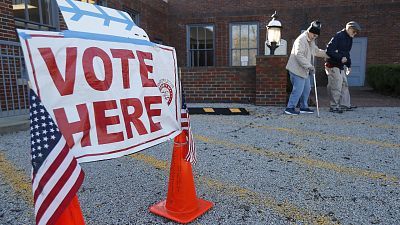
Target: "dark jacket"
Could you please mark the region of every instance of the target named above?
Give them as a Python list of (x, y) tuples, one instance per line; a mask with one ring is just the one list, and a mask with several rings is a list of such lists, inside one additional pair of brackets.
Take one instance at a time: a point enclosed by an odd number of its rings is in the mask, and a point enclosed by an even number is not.
[[(343, 29), (335, 34), (335, 35), (330, 41), (327, 46), (327, 55), (331, 58), (327, 59), (327, 66), (330, 67), (337, 67), (342, 70), (344, 69), (344, 65), (346, 65), (349, 69), (351, 66), (350, 51), (352, 47), (353, 39), (353, 38), (348, 35), (345, 29)], [(342, 63), (341, 61), (343, 56), (347, 58), (347, 63)]]

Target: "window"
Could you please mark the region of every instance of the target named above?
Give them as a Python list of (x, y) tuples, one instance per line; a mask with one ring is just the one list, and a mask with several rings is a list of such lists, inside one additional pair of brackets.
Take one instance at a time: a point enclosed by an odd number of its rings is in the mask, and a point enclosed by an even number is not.
[(21, 28), (35, 30), (58, 30), (58, 14), (56, 2), (53, 0), (13, 0), (12, 2), (15, 21), (16, 27)]
[(136, 11), (129, 8), (125, 6), (123, 7), (123, 11), (124, 11), (129, 14), (133, 21), (138, 27), (139, 25), (139, 12)]
[(104, 6), (104, 7), (108, 7), (107, 2), (107, 0), (97, 0), (97, 5)]
[(187, 31), (188, 66), (192, 67), (209, 66), (214, 66), (214, 27), (211, 25), (189, 25)]
[(257, 55), (258, 51), (258, 23), (238, 23), (236, 24), (230, 24), (230, 61), (232, 66), (256, 66), (256, 60), (255, 56)]

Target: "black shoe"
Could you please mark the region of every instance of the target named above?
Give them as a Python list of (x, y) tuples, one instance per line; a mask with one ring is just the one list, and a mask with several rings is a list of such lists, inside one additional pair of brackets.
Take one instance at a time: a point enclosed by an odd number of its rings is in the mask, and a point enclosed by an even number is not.
[(300, 113), (303, 114), (313, 114), (314, 112), (315, 111), (309, 108), (300, 108)]
[(284, 112), (285, 114), (292, 115), (298, 115), (301, 113), (297, 111), (296, 112), (295, 108), (286, 108)]
[(338, 108), (330, 108), (329, 112), (338, 113), (343, 113), (343, 110)]
[(344, 111), (353, 111), (353, 109), (350, 105), (350, 107), (344, 106), (339, 107)]

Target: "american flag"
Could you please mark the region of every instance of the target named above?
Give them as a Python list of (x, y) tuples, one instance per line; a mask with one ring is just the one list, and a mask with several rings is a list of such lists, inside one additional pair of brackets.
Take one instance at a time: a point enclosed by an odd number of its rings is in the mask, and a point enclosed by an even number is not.
[(30, 94), (30, 118), (31, 124), (30, 128), (31, 140), (32, 181), (32, 187), (34, 198), (34, 205), (37, 225), (48, 224), (54, 224), (76, 194), (84, 179), (84, 174), (80, 166), (75, 158), (70, 152), (65, 140), (51, 117), (48, 113), (37, 95), (31, 89)]
[(193, 138), (192, 129), (191, 131), (190, 121), (189, 112), (186, 104), (184, 95), (182, 93), (182, 99), (181, 118), (181, 126), (184, 132), (187, 132), (188, 139), (189, 149), (187, 156), (185, 158), (188, 162), (195, 163), (196, 161), (196, 154), (195, 143)]

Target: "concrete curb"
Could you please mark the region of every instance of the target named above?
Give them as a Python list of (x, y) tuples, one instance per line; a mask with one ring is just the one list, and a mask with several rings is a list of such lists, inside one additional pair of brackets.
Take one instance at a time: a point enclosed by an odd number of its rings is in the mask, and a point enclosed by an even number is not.
[(29, 114), (25, 115), (0, 118), (0, 134), (3, 134), (16, 132), (26, 130), (30, 129), (29, 128)]

